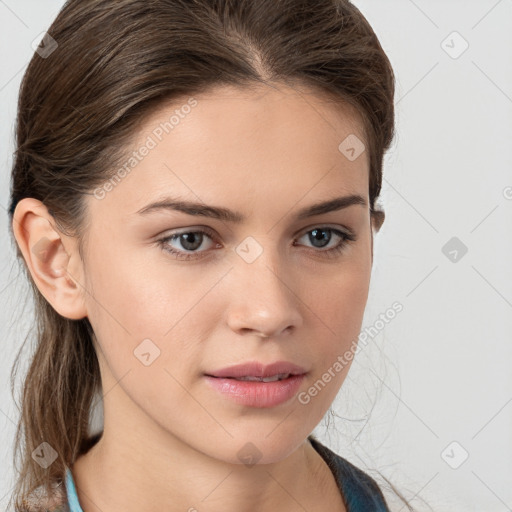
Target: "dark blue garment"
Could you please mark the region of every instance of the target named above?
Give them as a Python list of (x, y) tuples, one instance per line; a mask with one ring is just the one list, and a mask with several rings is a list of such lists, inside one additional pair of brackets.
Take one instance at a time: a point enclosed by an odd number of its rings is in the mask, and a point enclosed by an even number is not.
[[(308, 438), (314, 448), (323, 458), (332, 472), (340, 490), (345, 507), (348, 512), (390, 512), (387, 506), (382, 492), (373, 478), (368, 475), (345, 459), (341, 457), (310, 435)], [(68, 467), (66, 471), (66, 490), (68, 498), (68, 506), (70, 512), (83, 512), (78, 500), (75, 486), (71, 472)]]
[(317, 452), (321, 455), (331, 470), (339, 487), (345, 507), (348, 512), (390, 512), (381, 490), (375, 480), (369, 475), (319, 442), (317, 439), (310, 435), (308, 439)]

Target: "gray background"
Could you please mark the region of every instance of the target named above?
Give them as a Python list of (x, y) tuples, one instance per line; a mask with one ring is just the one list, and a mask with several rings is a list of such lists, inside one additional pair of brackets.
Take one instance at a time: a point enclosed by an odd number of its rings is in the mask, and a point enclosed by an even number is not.
[[(377, 239), (371, 289), (363, 327), (371, 325), (397, 300), (404, 308), (358, 354), (333, 408), (338, 416), (327, 431), (325, 420), (315, 431), (323, 442), (380, 480), (377, 469), (394, 482), (419, 510), (430, 510), (421, 500), (425, 499), (435, 511), (503, 511), (512, 509), (512, 337), (512, 235), (512, 0), (354, 0), (374, 28), (395, 69), (397, 80), (397, 136), (386, 158), (382, 200), (388, 216)], [(31, 304), (26, 302), (27, 287), (14, 262), (14, 251), (7, 232), (7, 208), (17, 94), (22, 75), (33, 52), (31, 42), (49, 26), (63, 4), (61, 0), (0, 0), (0, 99), (2, 119), (0, 126), (0, 280), (0, 326), (4, 348), (0, 364), (0, 456), (1, 460), (0, 507), (4, 509), (14, 476), (10, 465), (16, 413), (9, 387), (9, 370), (31, 320)], [(443, 247), (455, 236), (455, 246)], [(469, 250), (461, 257), (461, 243)], [(469, 48), (459, 55), (466, 40)], [(28, 352), (21, 369), (27, 368)]]

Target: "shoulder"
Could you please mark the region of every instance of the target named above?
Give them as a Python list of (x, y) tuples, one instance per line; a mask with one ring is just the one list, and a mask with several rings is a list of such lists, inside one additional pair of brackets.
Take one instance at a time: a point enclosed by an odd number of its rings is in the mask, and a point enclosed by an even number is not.
[(309, 436), (308, 438), (315, 449), (325, 460), (332, 472), (345, 499), (349, 511), (357, 512), (361, 511), (370, 512), (389, 512), (383, 493), (376, 481), (368, 474), (347, 460), (336, 453), (313, 437)]

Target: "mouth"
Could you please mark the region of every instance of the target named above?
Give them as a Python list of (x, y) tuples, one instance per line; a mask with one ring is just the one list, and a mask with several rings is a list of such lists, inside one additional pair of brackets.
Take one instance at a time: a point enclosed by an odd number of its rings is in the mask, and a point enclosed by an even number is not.
[(238, 377), (221, 376), (217, 376), (205, 374), (205, 380), (209, 386), (223, 397), (239, 405), (258, 408), (271, 408), (288, 403), (295, 397), (306, 377), (306, 373), (297, 374), (287, 373), (281, 373), (264, 377), (247, 375)]
[(287, 361), (277, 361), (270, 364), (265, 364), (258, 361), (251, 361), (209, 372), (204, 375), (209, 377), (248, 381), (272, 382), (289, 379), (290, 377), (307, 374), (307, 370), (301, 366)]
[(219, 377), (212, 375), (205, 374), (207, 375), (205, 376), (220, 379), (227, 379), (239, 381), (267, 382), (274, 382), (288, 379), (292, 376), (297, 375), (302, 375), (300, 374), (285, 373), (281, 374), (277, 374), (272, 376), (266, 377), (249, 376), (233, 377)]

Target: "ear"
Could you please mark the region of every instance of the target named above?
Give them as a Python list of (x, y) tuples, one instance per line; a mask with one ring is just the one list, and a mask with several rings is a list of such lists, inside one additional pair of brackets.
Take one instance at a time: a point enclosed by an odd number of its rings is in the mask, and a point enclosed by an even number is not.
[(76, 238), (69, 237), (60, 232), (56, 225), (55, 220), (42, 202), (33, 198), (24, 198), (18, 202), (13, 217), (13, 232), (17, 243), (21, 251), (31, 276), (40, 292), (57, 312), (62, 316), (71, 319), (80, 319), (87, 316), (83, 292), (83, 265), (78, 250), (78, 244)]
[(385, 213), (383, 209), (379, 209), (377, 210), (373, 210), (373, 212), (371, 212), (371, 220), (372, 230), (373, 230), (375, 234), (379, 231), (383, 224), (385, 219)]
[(385, 212), (381, 208), (377, 210), (373, 210), (370, 215), (371, 232), (371, 253), (372, 265), (373, 263), (373, 239), (375, 234), (379, 232), (382, 225), (385, 219)]

